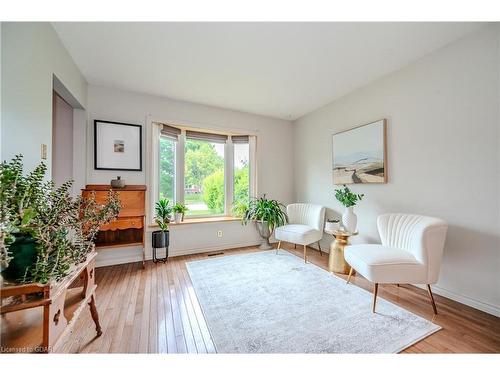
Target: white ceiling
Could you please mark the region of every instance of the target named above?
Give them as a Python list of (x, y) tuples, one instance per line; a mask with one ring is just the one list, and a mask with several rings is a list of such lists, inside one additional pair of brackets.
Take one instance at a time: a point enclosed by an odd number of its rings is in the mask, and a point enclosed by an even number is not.
[(52, 23), (56, 31), (76, 63), (90, 84), (101, 85), (280, 118), (293, 120), (324, 105), (377, 78), (400, 68), (432, 51), (449, 43), (480, 27), (479, 23), (109, 23), (65, 23)]

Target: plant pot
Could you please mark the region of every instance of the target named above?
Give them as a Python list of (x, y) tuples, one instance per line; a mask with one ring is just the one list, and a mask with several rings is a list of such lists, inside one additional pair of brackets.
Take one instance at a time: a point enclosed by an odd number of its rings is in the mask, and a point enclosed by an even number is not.
[(269, 229), (268, 225), (266, 221), (256, 221), (257, 228), (261, 238), (262, 238), (261, 244), (258, 249), (264, 250), (268, 250), (273, 249), (272, 245), (270, 244), (269, 239), (270, 238), (272, 233)]
[(36, 240), (32, 237), (28, 235), (24, 235), (14, 234), (16, 239), (9, 247), (9, 251), (12, 257), (8, 267), (2, 271), (2, 277), (8, 281), (15, 282), (23, 279), (27, 271), (36, 261), (37, 252), (36, 247)]
[(345, 231), (353, 233), (356, 231), (357, 223), (357, 218), (356, 214), (354, 214), (352, 205), (351, 207), (346, 207), (346, 208), (342, 216), (342, 223)]
[(152, 234), (152, 247), (155, 248), (168, 248), (169, 244), (169, 231), (163, 231), (159, 230), (161, 231), (153, 231)]
[(174, 219), (175, 223), (179, 223), (183, 221), (183, 214), (181, 213), (174, 213)]

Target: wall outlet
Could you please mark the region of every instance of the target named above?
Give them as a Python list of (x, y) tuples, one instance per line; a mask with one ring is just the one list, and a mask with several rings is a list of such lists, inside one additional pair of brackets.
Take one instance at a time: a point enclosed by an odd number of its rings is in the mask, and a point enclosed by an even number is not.
[(218, 238), (222, 238), (223, 237), (223, 233), (222, 230), (218, 230), (217, 232), (217, 236)]

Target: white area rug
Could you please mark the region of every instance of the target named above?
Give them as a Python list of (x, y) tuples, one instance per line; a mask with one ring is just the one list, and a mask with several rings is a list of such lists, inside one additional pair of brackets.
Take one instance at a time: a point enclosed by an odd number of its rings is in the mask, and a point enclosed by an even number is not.
[(284, 251), (275, 256), (275, 251), (253, 253), (221, 257), (187, 263), (187, 267), (218, 353), (396, 353), (437, 331), (440, 327), (379, 297), (377, 301), (377, 313), (371, 313), (372, 294), (352, 284), (348, 284), (343, 280), (312, 264), (305, 264), (302, 259)]

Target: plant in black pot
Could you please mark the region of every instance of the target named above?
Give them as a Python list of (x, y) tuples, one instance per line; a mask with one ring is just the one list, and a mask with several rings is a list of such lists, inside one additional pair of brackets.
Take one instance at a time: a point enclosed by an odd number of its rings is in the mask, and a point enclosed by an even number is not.
[(272, 249), (269, 239), (271, 236), (275, 228), (286, 224), (288, 220), (284, 205), (278, 201), (266, 199), (266, 194), (259, 198), (251, 198), (248, 204), (248, 207), (242, 219), (242, 224), (246, 225), (250, 221), (254, 221), (256, 225), (262, 240), (261, 244), (259, 248), (263, 250), (267, 250)]
[[(162, 261), (166, 261), (168, 257), (169, 236), (168, 225), (169, 225), (172, 212), (172, 207), (168, 199), (161, 199), (155, 204), (155, 209), (156, 215), (155, 220), (160, 229), (161, 230), (152, 232), (153, 261), (156, 262), (160, 260)], [(158, 259), (156, 256), (156, 248), (166, 248), (166, 256), (162, 259)]]

